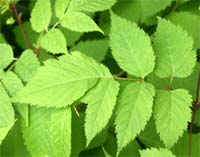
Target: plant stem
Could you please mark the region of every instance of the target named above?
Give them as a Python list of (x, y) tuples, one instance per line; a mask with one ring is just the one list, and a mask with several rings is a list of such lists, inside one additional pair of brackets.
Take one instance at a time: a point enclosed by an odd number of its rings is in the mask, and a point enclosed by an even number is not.
[(113, 75), (113, 78), (117, 80), (121, 80), (132, 81), (139, 81), (143, 82), (144, 80), (143, 79), (131, 78), (125, 78), (119, 77), (115, 75)]
[(200, 71), (199, 73), (198, 80), (196, 92), (196, 100), (195, 100), (193, 112), (191, 121), (190, 126), (190, 133), (189, 140), (188, 153), (188, 157), (191, 157), (192, 155), (192, 138), (193, 126), (195, 117), (196, 111), (199, 106), (199, 97), (200, 83)]
[(28, 37), (26, 33), (22, 24), (21, 18), (20, 17), (18, 13), (15, 5), (14, 2), (11, 4), (11, 8), (13, 12), (13, 13), (18, 24), (20, 29), (25, 42), (27, 47), (31, 49), (32, 49), (32, 46)]

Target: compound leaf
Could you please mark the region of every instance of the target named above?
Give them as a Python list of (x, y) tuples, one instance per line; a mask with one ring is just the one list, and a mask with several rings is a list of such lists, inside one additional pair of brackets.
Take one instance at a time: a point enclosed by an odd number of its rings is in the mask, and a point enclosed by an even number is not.
[(137, 82), (128, 84), (118, 98), (118, 105), (116, 113), (116, 122), (115, 120), (117, 136), (118, 149), (118, 153), (131, 141), (144, 129), (147, 122), (151, 116), (153, 103), (153, 98), (155, 91), (154, 92), (154, 87), (150, 84), (143, 82), (144, 83)]
[(157, 131), (159, 134), (161, 139), (164, 143), (167, 148), (171, 148), (179, 138), (179, 137), (183, 135), (183, 131), (187, 129), (188, 122), (191, 120), (191, 110), (190, 108), (192, 101), (191, 95), (186, 90), (182, 89), (175, 89), (177, 90), (170, 91), (158, 90), (156, 94), (154, 110), (154, 115), (156, 126)]
[(118, 63), (121, 68), (131, 74), (135, 76), (141, 77), (143, 78), (151, 72), (153, 71), (155, 58), (153, 50), (150, 39), (145, 33), (143, 30), (139, 29), (137, 25), (134, 23), (129, 22), (125, 19), (121, 18), (113, 13), (111, 13), (112, 26), (111, 28), (110, 43), (112, 51), (112, 53), (115, 59)]
[(156, 61), (155, 74), (160, 77), (162, 78), (173, 77), (186, 77), (190, 75), (191, 74), (196, 61), (196, 54), (194, 50), (193, 49), (193, 41), (186, 31), (185, 31), (179, 26), (177, 26), (171, 23), (171, 22), (164, 19), (159, 18), (158, 21), (158, 25), (154, 40), (153, 39), (154, 45), (154, 47), (156, 55)]
[(86, 91), (94, 86), (100, 78), (112, 79), (112, 76), (107, 68), (102, 65), (97, 63), (92, 59), (84, 55), (79, 52), (72, 52), (72, 55), (64, 55), (57, 60), (52, 60), (45, 62), (45, 65), (39, 68), (38, 73), (34, 76), (32, 80), (30, 80), (25, 88), (20, 91), (18, 95), (13, 101), (25, 103), (30, 103), (33, 105), (52, 107), (53, 106), (57, 107), (61, 107), (66, 106), (72, 104), (76, 100), (83, 96)]

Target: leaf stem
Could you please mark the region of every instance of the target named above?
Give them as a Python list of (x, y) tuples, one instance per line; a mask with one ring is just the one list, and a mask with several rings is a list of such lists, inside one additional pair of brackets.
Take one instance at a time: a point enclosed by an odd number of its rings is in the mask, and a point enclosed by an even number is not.
[(113, 78), (117, 80), (121, 80), (132, 81), (141, 81), (141, 82), (145, 80), (138, 78), (125, 78), (119, 77), (115, 75), (113, 75)]
[(28, 37), (25, 31), (22, 23), (21, 18), (18, 13), (14, 2), (12, 3), (11, 4), (11, 8), (15, 17), (16, 20), (18, 24), (20, 29), (25, 42), (27, 47), (31, 49), (32, 49), (32, 46)]
[(188, 157), (191, 157), (192, 155), (192, 138), (193, 126), (196, 112), (198, 107), (199, 107), (199, 102), (200, 104), (199, 100), (199, 96), (200, 84), (200, 71), (199, 73), (198, 80), (196, 92), (196, 99), (194, 105), (193, 114), (192, 112), (192, 117), (190, 125), (190, 134), (189, 138), (188, 153)]

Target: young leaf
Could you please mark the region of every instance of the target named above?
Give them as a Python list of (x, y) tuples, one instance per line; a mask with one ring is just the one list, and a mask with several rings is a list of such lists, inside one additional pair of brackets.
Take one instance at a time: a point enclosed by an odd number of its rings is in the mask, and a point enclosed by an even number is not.
[(102, 33), (103, 33), (102, 31), (92, 19), (92, 18), (85, 14), (80, 12), (68, 12), (61, 21), (60, 23), (62, 27), (68, 28), (69, 29), (73, 31), (82, 32), (87, 32), (98, 31)]
[(15, 72), (24, 82), (28, 82), (33, 76), (36, 72), (40, 65), (40, 64), (36, 56), (33, 52), (32, 50), (28, 49), (24, 51), (17, 62), (16, 63), (15, 68)]
[(13, 58), (13, 52), (12, 48), (7, 44), (4, 43), (0, 44), (0, 69), (4, 69), (5, 68), (12, 62)]
[(141, 157), (175, 157), (175, 155), (169, 150), (162, 148), (158, 149), (154, 148), (148, 149), (148, 148), (144, 150), (140, 150), (140, 153)]
[(40, 156), (59, 157), (63, 157), (70, 156), (71, 152), (71, 109), (69, 108), (56, 109), (52, 108), (51, 109), (41, 108), (31, 107), (30, 110), (30, 123), (29, 127), (23, 126), (23, 135), (25, 140), (25, 144), (31, 155), (32, 156)]
[(154, 87), (150, 84), (146, 83), (135, 82), (135, 83), (128, 84), (118, 98), (118, 105), (116, 113), (116, 121), (115, 121), (117, 136), (118, 149), (118, 153), (117, 154), (131, 141), (140, 133), (140, 131), (144, 129), (147, 122), (151, 116), (152, 111), (154, 91)]
[(181, 89), (175, 89), (177, 90), (169, 91), (165, 91), (163, 90), (157, 91), (155, 101), (154, 111), (153, 111), (156, 124), (156, 128), (158, 133), (159, 133), (161, 139), (164, 143), (167, 148), (170, 148), (176, 143), (180, 136), (182, 136), (184, 130), (188, 129), (187, 128), (188, 123), (191, 119), (191, 111), (190, 107), (192, 102), (191, 95), (189, 95), (188, 91)]
[[(14, 97), (23, 87), (23, 83), (22, 82), (15, 73), (14, 73), (10, 71), (8, 71), (2, 78), (2, 83), (8, 94), (10, 98)], [(26, 124), (28, 124), (28, 106), (25, 104), (15, 103), (13, 104), (15, 108), (21, 115), (25, 120)]]
[(70, 4), (69, 9), (71, 11), (77, 11), (90, 12), (103, 11), (109, 9), (115, 4), (116, 0), (72, 0)]
[(67, 53), (67, 47), (66, 40), (64, 36), (60, 30), (58, 29), (54, 29), (52, 30), (51, 30), (45, 34), (42, 38), (40, 42), (41, 46), (41, 47), (54, 54), (61, 53)]
[(111, 13), (112, 26), (111, 28), (110, 43), (112, 51), (112, 53), (115, 59), (118, 63), (121, 68), (131, 74), (135, 76), (141, 77), (143, 78), (151, 72), (153, 71), (155, 58), (153, 50), (151, 44), (150, 38), (145, 34), (143, 30), (139, 29), (135, 23), (128, 22), (128, 21), (122, 18), (121, 18), (113, 13)]
[(89, 145), (89, 144), (93, 138), (105, 128), (109, 120), (110, 119), (115, 106), (116, 101), (116, 97), (118, 93), (119, 88), (119, 84), (113, 80), (109, 79), (105, 79), (107, 80), (100, 80), (96, 86), (88, 91), (85, 96), (80, 100), (83, 102), (88, 103), (88, 106), (86, 111), (85, 128), (85, 132), (87, 141), (87, 145)]
[(168, 18), (174, 23), (181, 26), (183, 28), (192, 36), (194, 40), (194, 44), (195, 48), (200, 48), (200, 34), (196, 32), (200, 32), (200, 16), (192, 13), (190, 12), (174, 12), (176, 13), (172, 13)]
[(8, 95), (5, 90), (1, 82), (0, 83), (0, 101), (1, 99), (0, 104), (1, 108), (0, 109), (0, 127), (2, 128), (10, 126), (12, 123), (13, 125), (14, 119), (14, 111)]
[(55, 0), (55, 13), (57, 17), (61, 19), (64, 15), (67, 8), (70, 2), (70, 0)]
[(72, 47), (71, 50), (76, 50), (81, 52), (93, 58), (98, 61), (102, 61), (104, 58), (109, 48), (108, 40), (104, 39), (100, 40), (92, 40), (82, 41)]
[(173, 77), (185, 77), (189, 76), (192, 72), (193, 68), (195, 65), (196, 58), (196, 54), (194, 50), (193, 49), (193, 41), (191, 37), (189, 37), (187, 32), (183, 30), (180, 26), (177, 26), (171, 23), (171, 22), (164, 19), (159, 18), (158, 21), (158, 25), (154, 40), (153, 39), (154, 44), (154, 48), (156, 53), (156, 61), (155, 74), (158, 76), (162, 78)]
[(25, 88), (21, 90), (21, 91), (18, 95), (13, 101), (25, 103), (30, 103), (33, 105), (52, 107), (53, 106), (57, 107), (61, 107), (66, 106), (72, 104), (76, 100), (83, 96), (85, 92), (96, 84), (99, 79), (103, 78), (112, 79), (112, 76), (107, 68), (102, 65), (97, 63), (92, 59), (84, 55), (79, 52), (72, 52), (72, 55), (64, 55), (57, 60), (52, 60), (47, 62), (43, 67), (39, 68), (38, 73), (34, 76), (32, 80), (30, 80)]
[(47, 29), (50, 23), (51, 18), (52, 14), (51, 9), (51, 5), (50, 0), (37, 0), (37, 2), (36, 2), (34, 7), (31, 13), (31, 16), (30, 21), (33, 29), (37, 32), (41, 32), (46, 29)]

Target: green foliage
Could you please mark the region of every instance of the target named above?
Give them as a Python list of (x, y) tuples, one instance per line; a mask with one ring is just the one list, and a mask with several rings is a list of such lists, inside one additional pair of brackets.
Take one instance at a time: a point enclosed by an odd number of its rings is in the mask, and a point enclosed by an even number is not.
[[(118, 143), (118, 155), (122, 148), (124, 147), (139, 134), (141, 130), (143, 130), (152, 113), (153, 100), (154, 92), (154, 88), (150, 84), (144, 83), (132, 83), (128, 85), (127, 85), (119, 97), (117, 110), (116, 113), (116, 122), (115, 120)], [(145, 113), (143, 110), (143, 104), (145, 104)], [(130, 93), (131, 90), (132, 92), (131, 97), (129, 97)]]
[(103, 61), (107, 52), (109, 48), (108, 40), (107, 39), (104, 39), (100, 40), (91, 40), (91, 41), (89, 40), (80, 42), (72, 47), (71, 50), (74, 51), (79, 51), (93, 58), (98, 61)]
[(141, 157), (162, 157), (160, 156), (165, 157), (175, 157), (169, 150), (161, 148), (160, 149), (152, 148), (150, 149), (148, 149), (140, 151)]
[(51, 5), (50, 0), (37, 0), (35, 5), (31, 13), (31, 17), (30, 19), (33, 30), (35, 30), (37, 32), (42, 32), (43, 30), (47, 30), (48, 28), (49, 23), (50, 25), (51, 15), (52, 17), (51, 9)]
[(96, 1), (92, 0), (74, 0), (70, 3), (69, 10), (72, 11), (76, 11), (91, 12), (101, 11), (105, 10), (110, 9), (113, 4), (117, 1), (115, 0), (94, 0)]
[(103, 33), (102, 31), (92, 19), (87, 15), (81, 12), (67, 12), (61, 21), (61, 26), (65, 28), (67, 28), (73, 31), (81, 32), (85, 32), (98, 31), (102, 33)]
[(11, 47), (7, 44), (2, 43), (1, 45), (0, 43), (0, 51), (1, 49), (0, 58), (0, 69), (4, 69), (5, 68), (12, 62), (13, 58), (13, 52)]
[[(111, 116), (115, 106), (116, 101), (116, 97), (118, 93), (119, 88), (117, 87), (119, 86), (118, 83), (111, 79), (107, 79), (105, 80), (100, 80), (96, 86), (88, 91), (86, 95), (81, 101), (82, 101), (89, 104), (88, 105), (86, 112), (85, 127), (85, 132), (87, 140), (87, 146), (90, 142), (95, 136), (97, 134), (105, 127), (109, 120)], [(98, 95), (98, 97), (97, 98), (94, 96)]]
[(39, 68), (40, 64), (38, 60), (34, 54), (33, 55), (33, 51), (28, 49), (23, 52), (15, 66), (15, 72), (24, 82), (28, 82), (33, 76), (37, 70)]
[[(180, 26), (176, 26), (169, 22), (169, 21), (159, 18), (158, 21), (158, 25), (157, 30), (155, 34), (154, 44), (154, 48), (157, 56), (155, 72), (158, 76), (162, 78), (173, 77), (186, 77), (191, 74), (193, 68), (195, 64), (196, 58), (196, 54), (194, 50), (193, 49), (193, 42), (192, 38), (188, 36), (187, 32), (183, 30)], [(186, 43), (188, 44), (183, 44)]]
[[(181, 25), (182, 28), (188, 31), (188, 33), (192, 36), (194, 41), (194, 45), (196, 48), (200, 48), (200, 37), (199, 33), (196, 33), (200, 31), (200, 20), (199, 22), (200, 16), (198, 15), (196, 15), (190, 12), (180, 12), (178, 13), (174, 13), (169, 16), (169, 19), (174, 23), (178, 25)], [(195, 23), (193, 26), (192, 23)]]
[(58, 29), (54, 29), (52, 30), (51, 30), (44, 35), (40, 42), (41, 46), (41, 47), (54, 54), (59, 53), (67, 53), (66, 42), (65, 38), (61, 31)]
[[(49, 109), (47, 110), (43, 108), (30, 107), (30, 123), (29, 127), (23, 126), (23, 135), (27, 148), (30, 152), (32, 156), (58, 156), (62, 157), (69, 156), (71, 151), (71, 111), (70, 107), (66, 108), (58, 109)], [(40, 145), (40, 147), (37, 146)], [(42, 125), (37, 125), (40, 124)]]
[(157, 91), (156, 96), (154, 110), (154, 116), (156, 124), (156, 127), (157, 131), (160, 135), (161, 141), (162, 139), (164, 143), (167, 148), (171, 148), (178, 139), (182, 135), (184, 130), (186, 130), (188, 122), (190, 121), (191, 117), (191, 112), (190, 108), (192, 100), (191, 97), (187, 91), (182, 89), (179, 89), (171, 91), (167, 91), (161, 90)]
[(112, 23), (110, 39), (111, 41), (111, 46), (113, 55), (116, 60), (121, 68), (129, 73), (138, 77), (142, 77), (143, 78), (151, 72), (153, 71), (154, 65), (154, 61), (155, 59), (153, 49), (152, 49), (149, 37), (145, 34), (143, 30), (139, 29), (136, 24), (126, 21), (126, 20), (119, 17), (113, 13), (111, 13)]
[(110, 156), (161, 157), (189, 156), (194, 157), (199, 156), (200, 126), (200, 71), (199, 4), (197, 0), (96, 0), (44, 0), (26, 1), (0, 0), (0, 116), (0, 156), (47, 157)]
[(0, 97), (1, 101), (0, 103), (1, 107), (0, 112), (0, 127), (2, 128), (9, 127), (12, 123), (13, 125), (14, 119), (14, 110), (11, 103), (9, 99), (9, 97), (6, 92), (1, 82), (0, 87)]

